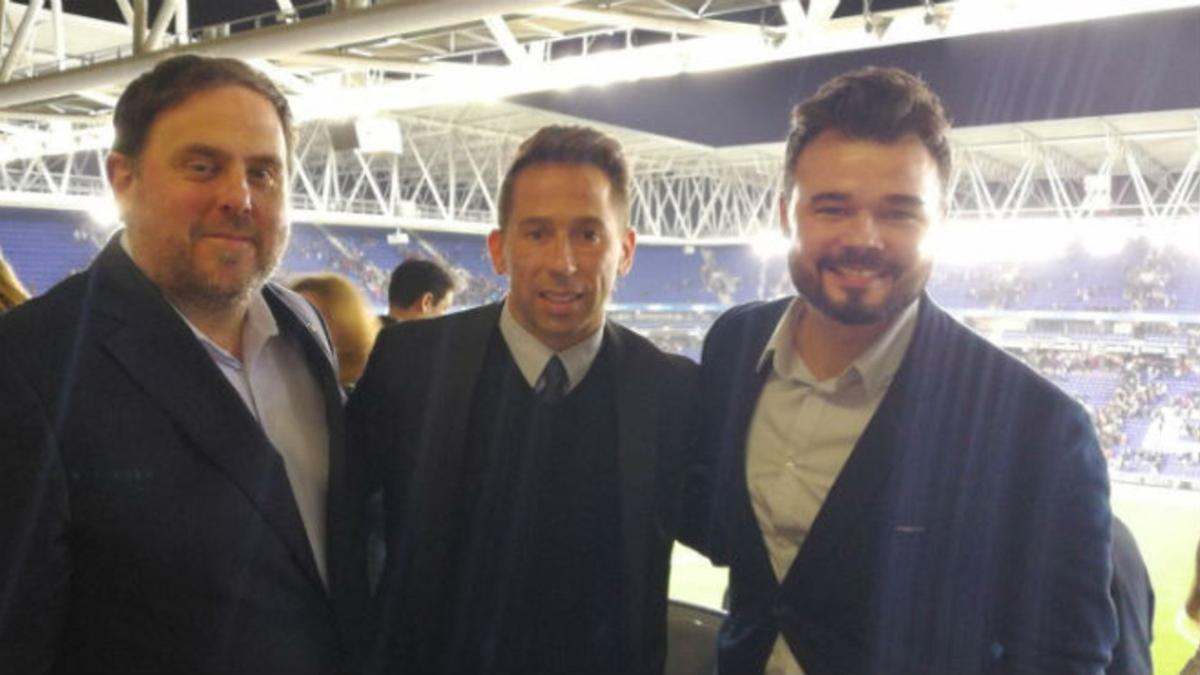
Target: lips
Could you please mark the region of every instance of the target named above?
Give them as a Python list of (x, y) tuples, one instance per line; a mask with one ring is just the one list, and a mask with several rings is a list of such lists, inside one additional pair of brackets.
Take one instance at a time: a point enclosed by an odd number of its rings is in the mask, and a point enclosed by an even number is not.
[(577, 302), (582, 299), (583, 293), (572, 291), (542, 291), (537, 294), (543, 302), (547, 304), (552, 312), (568, 312), (572, 310)]

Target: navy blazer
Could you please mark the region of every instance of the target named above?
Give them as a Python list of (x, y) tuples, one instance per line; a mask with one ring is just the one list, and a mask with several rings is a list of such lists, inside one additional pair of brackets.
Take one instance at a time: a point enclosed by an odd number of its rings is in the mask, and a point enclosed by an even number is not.
[(352, 671), (365, 613), (366, 593), (355, 493), (362, 492), (343, 452), (341, 396), (321, 320), (299, 297), (271, 285), (262, 291), (282, 331), (300, 344), (323, 393), (330, 436), (327, 544), (328, 591), (321, 581), (281, 458), (238, 395), (158, 288), (139, 271), (114, 238), (88, 269), (0, 318), (0, 666), (5, 673), (328, 673)]
[(835, 483), (785, 578), (777, 582), (750, 500), (745, 469), (747, 431), (769, 368), (756, 365), (790, 299), (738, 306), (718, 319), (705, 340), (701, 372), (711, 528), (702, 546), (715, 562), (731, 566), (731, 608), (718, 640), (721, 673), (761, 673), (780, 633), (808, 675), (859, 673), (1099, 673), (1104, 669), (1117, 632), (1108, 592), (1110, 521), (1106, 467), (1084, 408), (1044, 378), (960, 324), (923, 295), (915, 335), (894, 380)]
[[(491, 339), (497, 332), (502, 304), (493, 304), (430, 320), (402, 322), (383, 331), (348, 405), (349, 433), (354, 450), (372, 458), (372, 476), (382, 481), (388, 557), (379, 596), (381, 619), (378, 664), (386, 672), (404, 671), (423, 672), (444, 655), (424, 654), (426, 632), (440, 630), (423, 619), (446, 601), (432, 582), (451, 566), (452, 518), (461, 495), (462, 465), (475, 386)], [(616, 392), (616, 422), (621, 520), (623, 597), (626, 634), (621, 642), (635, 665), (631, 673), (661, 673), (665, 660), (667, 586), (672, 539), (678, 514), (688, 424), (696, 389), (696, 365), (685, 358), (664, 354), (644, 338), (609, 320), (604, 328)]]

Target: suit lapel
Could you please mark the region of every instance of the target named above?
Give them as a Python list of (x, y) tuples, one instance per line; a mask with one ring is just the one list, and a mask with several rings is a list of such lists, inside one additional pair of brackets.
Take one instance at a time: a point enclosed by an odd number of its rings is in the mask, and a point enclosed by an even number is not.
[[(428, 581), (444, 575), (454, 537), (446, 534), (455, 530), (454, 515), (458, 511), (468, 430), (476, 386), (491, 339), (497, 328), (501, 304), (495, 304), (441, 320), (442, 332), (435, 337), (436, 343), (416, 345), (422, 357), (430, 359), (430, 378), (409, 378), (406, 386), (420, 388), (407, 392), (403, 400), (410, 408), (403, 415), (423, 415), (422, 419), (412, 419), (409, 428), (420, 437), (406, 440), (414, 455), (412, 468), (406, 477), (412, 493), (400, 508), (409, 510), (404, 522), (416, 523), (400, 545), (408, 549), (413, 561), (407, 584), (417, 594), (427, 591), (435, 593), (423, 602), (436, 602), (436, 586)], [(422, 606), (422, 600), (409, 603)]]
[(647, 584), (650, 577), (646, 565), (649, 558), (646, 547), (652, 544), (655, 534), (650, 530), (658, 524), (655, 508), (656, 462), (659, 451), (656, 432), (660, 399), (655, 385), (662, 380), (655, 371), (656, 365), (635, 342), (625, 339), (621, 329), (606, 321), (605, 339), (613, 367), (618, 439), (617, 447), (618, 473), (621, 515), (622, 569), (626, 607), (626, 628), (634, 645), (645, 634), (643, 610)]
[(359, 553), (363, 513), (356, 507), (359, 491), (366, 489), (361, 481), (350, 474), (345, 446), (345, 430), (342, 391), (333, 368), (332, 353), (328, 350), (325, 333), (321, 326), (299, 316), (268, 286), (264, 293), (282, 333), (298, 343), (323, 396), (327, 428), (329, 473), (327, 484), (326, 523), (326, 556), (328, 575), (328, 589), (346, 644), (354, 644), (357, 640), (354, 635), (344, 634), (357, 628), (358, 605), (366, 600), (365, 578), (354, 571), (366, 562)]
[(227, 381), (187, 325), (150, 281), (141, 274), (114, 240), (99, 256), (95, 272), (99, 275), (95, 306), (96, 312), (115, 320), (118, 325), (102, 339), (104, 348), (176, 425), (188, 445), (204, 456), (235, 484), (283, 541), (299, 565), (320, 585), (315, 563), (281, 459), (232, 386)]

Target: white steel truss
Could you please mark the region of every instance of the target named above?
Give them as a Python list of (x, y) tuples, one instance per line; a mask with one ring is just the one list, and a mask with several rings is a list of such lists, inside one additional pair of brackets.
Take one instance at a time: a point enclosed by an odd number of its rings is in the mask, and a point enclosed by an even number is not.
[[(835, 16), (836, 0), (511, 0), (277, 0), (277, 11), (214, 25), (192, 26), (188, 18), (188, 0), (163, 0), (154, 13), (148, 0), (114, 0), (125, 23), (96, 20), (64, 12), (61, 0), (31, 0), (24, 6), (0, 0), (0, 11), (12, 36), (0, 45), (0, 108), (44, 113), (107, 114), (116, 88), (164, 56), (187, 51), (269, 61), (273, 76), (289, 81), (303, 115), (332, 119), (366, 110), (405, 110), (591, 84), (725, 69), (822, 54), (1195, 6), (1200, 0), (1004, 0), (941, 0), (893, 10), (875, 11), (865, 2), (863, 14)], [(326, 85), (336, 85), (352, 92), (338, 97), (327, 96)]]
[[(1032, 218), (1068, 222), (1118, 218), (1200, 224), (1200, 118), (1199, 111), (1146, 119), (1086, 120), (954, 132), (956, 167), (951, 179), (950, 218), (998, 222)], [(517, 145), (541, 124), (573, 121), (508, 105), (471, 109), (437, 109), (392, 118), (400, 129), (400, 145), (381, 152), (352, 147), (357, 138), (349, 124), (318, 121), (300, 127), (291, 203), (297, 220), (330, 224), (483, 232), (496, 224), (499, 185)], [(743, 240), (778, 227), (777, 205), (783, 153), (781, 145), (715, 149), (624, 130), (605, 129), (622, 140), (631, 164), (631, 221), (640, 235), (653, 241)], [(12, 206), (45, 206), (93, 209), (107, 200), (101, 167), (111, 133), (95, 124), (34, 119), (0, 123), (4, 151), (0, 151), (0, 203)]]

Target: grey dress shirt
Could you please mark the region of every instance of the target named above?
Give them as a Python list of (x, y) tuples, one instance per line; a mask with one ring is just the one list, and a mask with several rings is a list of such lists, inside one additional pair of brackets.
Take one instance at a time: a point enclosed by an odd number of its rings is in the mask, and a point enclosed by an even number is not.
[[(771, 367), (748, 431), (746, 472), (752, 504), (777, 579), (783, 580), (832, 486), (886, 392), (902, 360), (914, 333), (919, 302), (913, 301), (881, 336), (840, 375), (818, 382), (793, 348), (793, 335), (806, 303), (798, 297), (782, 316), (759, 361), (759, 369)], [(781, 635), (776, 641), (765, 671), (769, 675), (800, 675), (804, 673)]]

